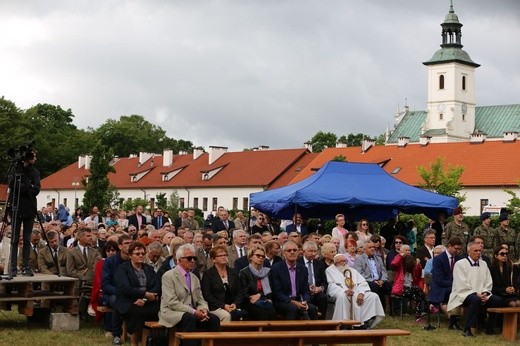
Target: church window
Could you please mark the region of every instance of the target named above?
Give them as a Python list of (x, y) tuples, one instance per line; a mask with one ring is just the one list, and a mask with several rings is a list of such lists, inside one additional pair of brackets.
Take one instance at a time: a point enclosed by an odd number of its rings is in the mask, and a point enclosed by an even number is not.
[(462, 90), (466, 90), (466, 76), (462, 76)]
[(444, 89), (444, 75), (440, 75), (439, 78), (439, 89), (442, 90)]

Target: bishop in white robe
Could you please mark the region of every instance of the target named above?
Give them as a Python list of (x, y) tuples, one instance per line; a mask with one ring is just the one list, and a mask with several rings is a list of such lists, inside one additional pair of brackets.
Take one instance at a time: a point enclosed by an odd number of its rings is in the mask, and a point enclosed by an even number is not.
[[(355, 269), (347, 266), (344, 255), (339, 254), (334, 257), (334, 265), (329, 266), (326, 270), (326, 275), (328, 284), (327, 294), (335, 300), (335, 305), (332, 320), (354, 320), (359, 321), (368, 328), (374, 328), (385, 316), (384, 310), (378, 295), (370, 290), (370, 288), (364, 277)], [(344, 269), (351, 269), (354, 286), (352, 290), (348, 288), (345, 282)], [(353, 315), (350, 314), (351, 308), (351, 303), (353, 306)]]

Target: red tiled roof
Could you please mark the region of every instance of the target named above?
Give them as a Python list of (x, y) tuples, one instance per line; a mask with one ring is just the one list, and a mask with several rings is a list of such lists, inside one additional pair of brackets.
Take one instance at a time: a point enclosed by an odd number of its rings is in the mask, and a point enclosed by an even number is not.
[(270, 189), (281, 187), (289, 185), (291, 181), (315, 159), (319, 155), (316, 153), (309, 153), (303, 156), (290, 167), (289, 166), (285, 173), (272, 184), (270, 185)]
[[(194, 160), (191, 154), (173, 156), (173, 164), (169, 166), (163, 166), (163, 155), (158, 155), (139, 165), (137, 157), (119, 159), (114, 163), (115, 173), (110, 173), (109, 178), (112, 184), (121, 189), (167, 187), (224, 187), (267, 186), (284, 174), (288, 168), (292, 166), (309, 152), (303, 148), (296, 149), (269, 150), (234, 152), (226, 152), (211, 165), (208, 164), (209, 154), (205, 153)], [(42, 189), (73, 189), (72, 183), (76, 177), (82, 178), (89, 175), (89, 171), (78, 167), (78, 163), (76, 162), (42, 180)], [(208, 180), (203, 180), (201, 172), (208, 171), (223, 166), (223, 169)], [(161, 173), (176, 171), (179, 167), (183, 169), (168, 181), (163, 181)], [(151, 168), (153, 169), (135, 182), (131, 182), (131, 175), (144, 172)]]
[(319, 169), (327, 162), (340, 155), (344, 156), (348, 162), (365, 162), (378, 163), (388, 160), (388, 162), (382, 167), (389, 173), (400, 167), (400, 171), (392, 176), (406, 183), (416, 186), (423, 181), (417, 171), (417, 167), (424, 166), (429, 170), (429, 165), (434, 162), (438, 157), (445, 158), (445, 166), (452, 165), (459, 165), (465, 168), (460, 180), (463, 186), (517, 186), (520, 179), (520, 142), (489, 141), (484, 143), (472, 144), (468, 142), (456, 143), (429, 144), (425, 146), (414, 144), (403, 147), (393, 146), (379, 146), (371, 147), (366, 153), (362, 153), (360, 147), (337, 148), (326, 149), (321, 153), (289, 183), (294, 183), (302, 180), (314, 173), (315, 169)]

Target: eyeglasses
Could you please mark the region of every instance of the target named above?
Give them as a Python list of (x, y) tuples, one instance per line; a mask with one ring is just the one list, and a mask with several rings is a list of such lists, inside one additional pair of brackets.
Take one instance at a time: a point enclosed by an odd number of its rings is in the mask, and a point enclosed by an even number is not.
[(299, 250), (297, 249), (287, 249), (284, 251), (289, 252), (296, 252)]
[(196, 260), (196, 256), (186, 256), (184, 257), (179, 258), (182, 259), (186, 259), (186, 260), (191, 262), (192, 261)]
[(508, 252), (502, 252), (498, 254), (501, 256), (507, 256), (508, 254)]
[(216, 257), (228, 257), (228, 255), (226, 254), (221, 254), (219, 255), (214, 256)]
[(143, 252), (138, 252), (136, 253), (132, 253), (132, 255), (139, 256), (143, 256), (146, 254)]
[(398, 244), (402, 244), (404, 243), (400, 241), (396, 241), (393, 243)]
[(258, 217), (260, 218), (256, 218), (259, 220), (264, 220), (264, 218)]
[(381, 240), (374, 240), (373, 242), (377, 243), (381, 242)]
[(265, 257), (265, 255), (259, 254), (255, 254), (253, 255), (260, 259), (264, 259)]
[(367, 223), (363, 223), (360, 225), (364, 226), (368, 226), (368, 224)]

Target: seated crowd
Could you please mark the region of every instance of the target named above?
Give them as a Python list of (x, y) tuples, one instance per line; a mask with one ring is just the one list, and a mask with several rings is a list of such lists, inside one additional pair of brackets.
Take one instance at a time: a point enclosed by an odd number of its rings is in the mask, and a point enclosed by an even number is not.
[[(91, 309), (116, 344), (121, 344), (123, 320), (135, 346), (140, 340), (145, 321), (157, 321), (165, 327), (175, 327), (183, 331), (207, 330), (219, 331), (221, 322), (238, 320), (311, 319), (357, 320), (359, 329), (374, 328), (391, 308), (389, 304), (396, 296), (405, 307), (412, 301), (417, 323), (425, 323), (423, 317), (428, 310), (434, 313), (442, 312), (448, 316), (450, 329), (463, 330), (464, 336), (473, 336), (478, 328), (492, 334), (499, 325), (493, 315), (486, 316), (486, 307), (520, 306), (520, 266), (510, 260), (511, 246), (507, 243), (489, 242), (487, 234), (477, 233), (471, 237), (467, 234), (448, 234), (444, 230), (441, 237), (444, 244), (438, 244), (438, 233), (433, 227), (424, 231), (424, 245), (417, 248), (410, 241), (408, 230), (383, 229), (392, 242), (386, 245), (384, 236), (371, 234), (368, 220), (363, 219), (356, 224), (347, 225), (343, 215), (338, 213), (332, 235), (321, 235), (309, 232), (301, 216), (297, 214), (290, 224), (278, 226), (265, 215), (257, 213), (249, 224), (242, 214), (232, 221), (227, 210), (219, 208), (218, 217), (203, 226), (199, 225), (192, 210), (181, 212), (173, 222), (158, 209), (147, 218), (140, 206), (130, 215), (107, 213), (106, 219), (100, 216), (96, 207), (86, 219), (77, 218), (66, 227), (42, 213), (48, 246), (42, 246), (41, 230), (36, 226), (30, 237), (35, 253), (28, 265), (34, 273), (65, 275), (79, 279), (81, 288), (90, 290)], [(462, 306), (466, 308), (466, 322), (463, 329), (459, 325)], [(111, 313), (100, 313), (96, 306), (106, 306), (112, 309)], [(456, 222), (462, 212), (457, 208), (454, 213)], [(481, 218), (484, 226), (489, 216), (485, 212)], [(182, 345), (197, 345), (196, 341), (187, 341)], [(80, 311), (84, 318), (87, 311)]]

